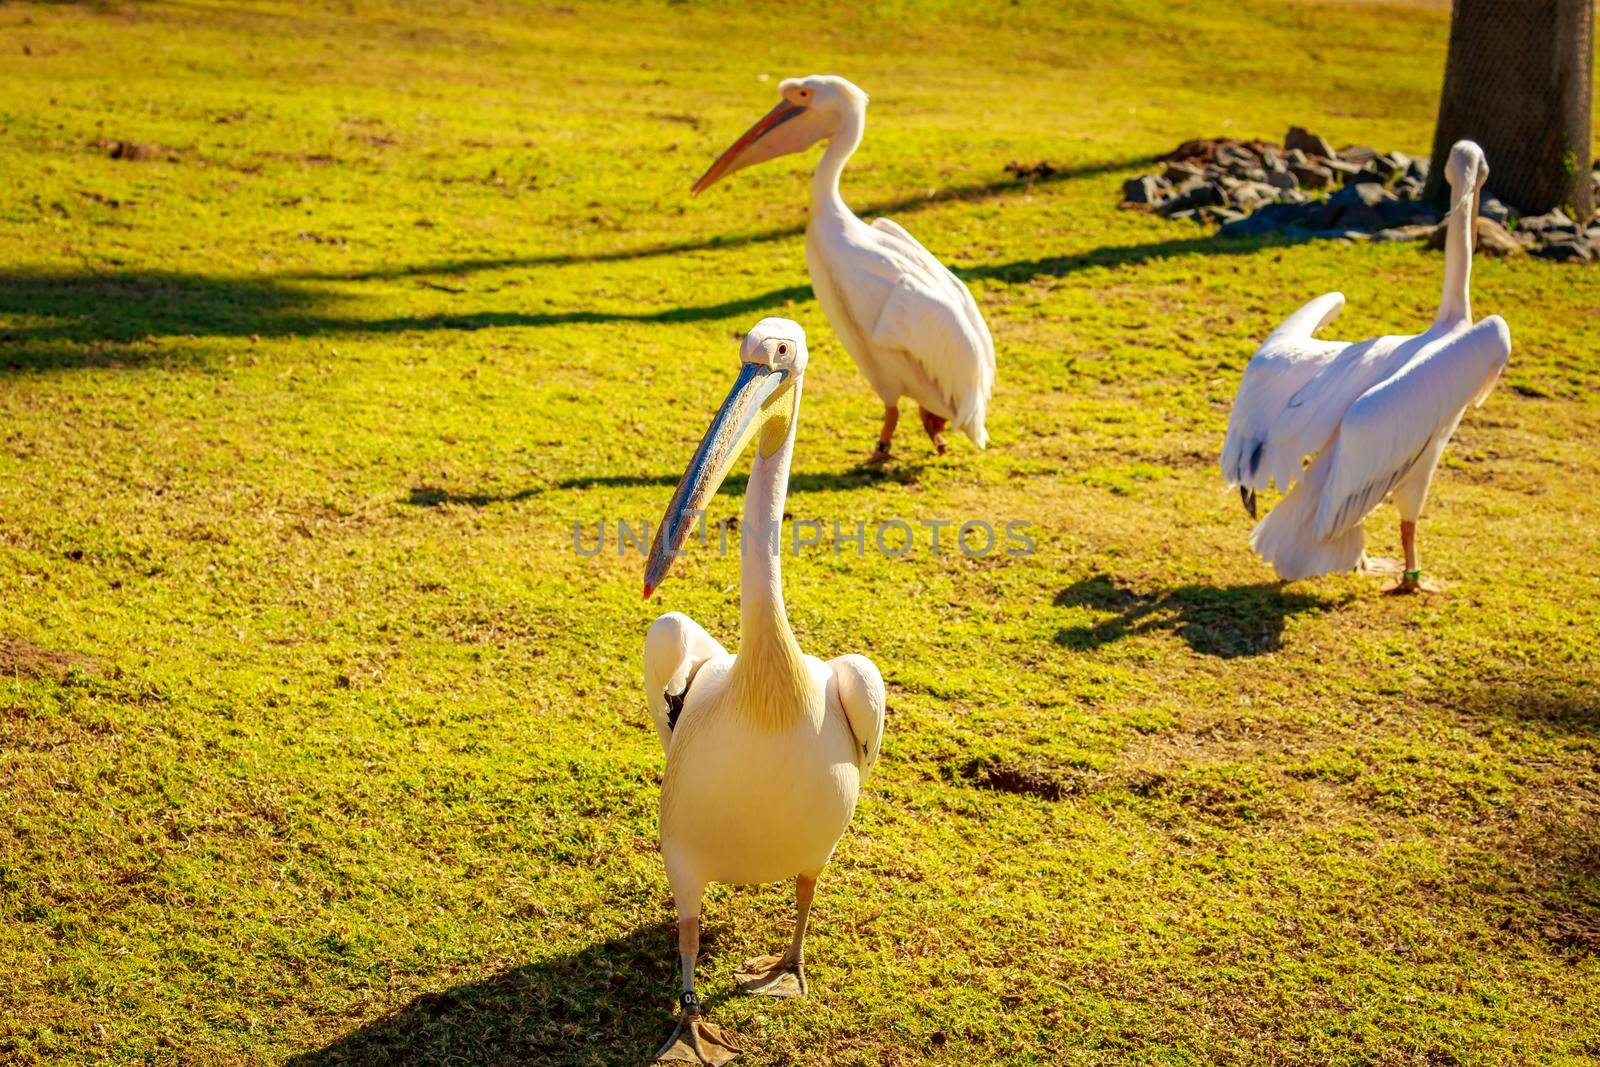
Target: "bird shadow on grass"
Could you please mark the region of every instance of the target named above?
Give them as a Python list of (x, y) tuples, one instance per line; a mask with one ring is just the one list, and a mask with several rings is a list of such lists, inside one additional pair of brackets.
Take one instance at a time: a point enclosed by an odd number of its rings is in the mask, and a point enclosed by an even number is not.
[[(562, 325), (663, 324), (727, 320), (737, 322), (813, 298), (810, 285), (787, 286), (712, 303), (611, 310), (594, 309), (441, 311), (408, 316), (364, 317), (341, 310), (360, 296), (272, 276), (217, 277), (159, 270), (57, 271), (25, 269), (0, 272), (0, 372), (36, 372), (83, 367), (133, 367), (185, 357), (168, 346), (155, 347), (163, 339), (348, 338), (493, 329), (534, 329)], [(1252, 254), (1284, 239), (1229, 239), (1208, 235), (1096, 248), (1081, 253), (954, 268), (967, 281), (991, 280), (1011, 285), (1101, 267), (1130, 267), (1186, 255)]]
[(645, 1062), (667, 1037), (674, 1023), (677, 958), (675, 937), (669, 924), (659, 922), (547, 961), (510, 968), (480, 980), (421, 995), (324, 1046), (289, 1059), (291, 1067), (332, 1067), (336, 1065), (440, 1064), (635, 1064)]
[[(700, 251), (732, 249), (798, 237), (806, 231), (803, 223), (748, 233), (595, 252), (483, 257), (340, 272), (310, 271), (287, 273), (280, 277), (304, 280), (374, 280), (433, 275), (463, 275), (476, 272), (543, 266), (557, 266), (628, 261)], [(862, 205), (857, 212), (864, 219), (905, 213), (943, 202), (974, 202), (1031, 191), (1035, 188), (1076, 179), (1120, 172), (1152, 162), (1151, 156), (1136, 156), (1062, 167), (1025, 178), (1010, 176), (944, 188), (929, 194), (912, 194)]]
[(1138, 593), (1119, 585), (1112, 577), (1102, 574), (1079, 581), (1059, 592), (1053, 602), (1056, 607), (1085, 608), (1113, 616), (1095, 623), (1059, 629), (1054, 640), (1064, 647), (1086, 651), (1132, 636), (1162, 630), (1172, 631), (1200, 654), (1227, 659), (1259, 655), (1281, 649), (1286, 619), (1295, 614), (1333, 609), (1343, 601), (1286, 591), (1280, 583), (1270, 582), (1228, 587), (1190, 585), (1149, 593)]
[[(258, 338), (384, 335), (411, 332), (458, 331), (581, 324), (689, 322), (743, 317), (787, 303), (811, 299), (810, 286), (791, 286), (712, 304), (627, 311), (486, 311), (371, 318), (339, 314), (338, 307), (348, 296), (264, 277), (214, 277), (163, 271), (21, 271), (0, 272), (0, 371), (46, 370), (82, 366), (129, 366), (168, 356), (145, 344), (164, 338)], [(7, 326), (5, 319), (22, 320)]]
[[(44, 371), (89, 366), (126, 367), (170, 360), (174, 352), (152, 345), (163, 339), (322, 337), (356, 338), (400, 334), (628, 323), (663, 324), (742, 319), (813, 298), (810, 285), (787, 286), (712, 303), (623, 310), (596, 309), (443, 311), (416, 315), (366, 318), (341, 312), (341, 305), (360, 298), (270, 276), (217, 277), (166, 271), (46, 271), (23, 269), (0, 273), (0, 371)], [(1131, 266), (1183, 255), (1247, 254), (1261, 250), (1262, 242), (1207, 236), (1103, 247), (1075, 254), (955, 269), (962, 278), (1016, 284), (1042, 276), (1060, 277), (1086, 268)]]
[[(553, 491), (576, 490), (644, 488), (675, 488), (681, 476), (677, 474), (601, 474), (569, 477), (550, 484), (503, 492), (470, 492), (428, 485), (417, 485), (410, 490), (407, 503), (420, 507), (461, 506), (481, 508), (501, 504), (515, 503)], [(797, 472), (790, 475), (789, 489), (790, 494), (852, 490), (882, 484), (915, 484), (922, 465), (901, 463), (893, 467), (878, 469), (860, 466), (838, 471)], [(749, 474), (731, 474), (724, 482), (720, 491), (737, 497), (747, 489)]]

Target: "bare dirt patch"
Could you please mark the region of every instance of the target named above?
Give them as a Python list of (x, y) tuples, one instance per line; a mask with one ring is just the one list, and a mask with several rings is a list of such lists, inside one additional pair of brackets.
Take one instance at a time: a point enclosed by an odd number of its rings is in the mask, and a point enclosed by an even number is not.
[(1016, 763), (992, 757), (974, 757), (955, 769), (954, 776), (956, 780), (977, 788), (1054, 801), (1083, 791), (1083, 782), (1041, 766)]
[(94, 669), (98, 662), (92, 657), (75, 652), (47, 649), (17, 636), (0, 634), (0, 677), (52, 678), (61, 679), (73, 670), (86, 671)]

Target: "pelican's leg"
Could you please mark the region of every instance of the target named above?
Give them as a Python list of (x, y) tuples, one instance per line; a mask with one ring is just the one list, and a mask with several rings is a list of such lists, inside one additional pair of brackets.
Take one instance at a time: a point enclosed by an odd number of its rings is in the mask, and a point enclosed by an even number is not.
[(870, 464), (881, 464), (890, 458), (891, 441), (897, 425), (899, 415), (898, 406), (890, 404), (885, 406), (883, 423), (875, 449), (869, 456), (866, 462)]
[(1403, 569), (1400, 580), (1393, 592), (1401, 594), (1413, 593), (1422, 589), (1420, 569), (1415, 544), (1416, 522), (1402, 519), (1400, 523), (1400, 533), (1404, 559)]
[(806, 997), (807, 985), (804, 970), (803, 945), (817, 878), (803, 874), (796, 877), (796, 894), (797, 910), (795, 931), (789, 948), (782, 957), (766, 956), (753, 958), (735, 973), (741, 992), (778, 997)]
[(921, 417), (924, 427), (938, 454), (943, 456), (947, 451), (947, 445), (944, 438), (944, 431), (948, 425), (948, 420), (921, 409)]
[(656, 1062), (675, 1062), (720, 1065), (731, 1061), (742, 1051), (722, 1029), (704, 1020), (700, 1003), (694, 992), (694, 973), (699, 945), (699, 914), (685, 918), (680, 914), (678, 928), (682, 981), (681, 1010), (677, 1026), (668, 1041), (655, 1056)]

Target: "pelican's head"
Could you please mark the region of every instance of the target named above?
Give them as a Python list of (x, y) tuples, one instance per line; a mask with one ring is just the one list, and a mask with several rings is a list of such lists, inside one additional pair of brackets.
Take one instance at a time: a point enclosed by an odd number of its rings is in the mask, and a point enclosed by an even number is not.
[(750, 442), (758, 438), (761, 455), (771, 455), (786, 443), (797, 415), (801, 383), (808, 358), (804, 330), (794, 321), (781, 318), (766, 318), (757, 323), (742, 340), (739, 374), (690, 461), (656, 531), (646, 565), (643, 595), (648, 599), (666, 575), (671, 564), (706, 505)]
[(845, 118), (864, 114), (868, 98), (864, 92), (846, 79), (831, 75), (815, 75), (807, 77), (786, 79), (778, 86), (782, 100), (766, 115), (747, 130), (721, 155), (692, 187), (691, 194), (697, 194), (732, 172), (783, 155), (802, 151), (836, 132)]
[(1468, 140), (1460, 140), (1453, 145), (1445, 165), (1445, 177), (1452, 190), (1452, 207), (1459, 207), (1470, 197), (1477, 197), (1489, 177), (1489, 168), (1482, 150), (1476, 143)]

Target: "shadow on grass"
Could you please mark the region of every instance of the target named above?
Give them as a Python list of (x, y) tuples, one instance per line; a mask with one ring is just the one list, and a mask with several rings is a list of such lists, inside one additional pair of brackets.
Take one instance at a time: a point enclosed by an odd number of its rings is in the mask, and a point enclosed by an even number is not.
[(53, 366), (140, 362), (138, 349), (103, 350), (106, 345), (128, 345), (164, 337), (266, 337), (383, 334), (626, 322), (670, 322), (742, 318), (783, 303), (811, 299), (810, 286), (792, 286), (714, 304), (633, 311), (574, 310), (553, 312), (484, 311), (368, 319), (336, 314), (328, 306), (342, 296), (265, 277), (223, 278), (158, 271), (122, 272), (33, 272), (0, 272), (0, 315), (25, 319), (24, 325), (0, 328), (0, 369), (44, 369)]
[[(407, 502), (418, 507), (458, 506), (481, 507), (519, 502), (551, 491), (630, 488), (673, 488), (679, 483), (679, 474), (607, 474), (571, 477), (551, 484), (498, 493), (461, 491), (428, 485), (419, 485), (411, 488)], [(796, 472), (791, 474), (789, 488), (791, 494), (851, 490), (884, 483), (915, 484), (921, 464), (898, 464), (887, 468), (856, 467), (834, 472)], [(748, 486), (748, 473), (729, 475), (719, 492), (740, 496)]]
[(674, 1020), (677, 961), (675, 937), (667, 923), (652, 925), (549, 961), (512, 968), (478, 981), (420, 995), (396, 1010), (363, 1025), (326, 1046), (288, 1060), (293, 1067), (329, 1067), (346, 1064), (634, 1064), (646, 1062), (671, 1032)]
[(1434, 699), (1444, 706), (1472, 717), (1547, 727), (1569, 734), (1600, 736), (1600, 678), (1546, 678), (1518, 681), (1474, 682), (1467, 687), (1441, 690)]
[[(538, 328), (571, 324), (666, 323), (730, 320), (736, 325), (790, 303), (811, 300), (810, 285), (789, 286), (713, 303), (639, 310), (481, 311), (439, 312), (410, 316), (367, 318), (338, 313), (338, 304), (351, 297), (271, 277), (211, 277), (162, 271), (62, 272), (19, 270), (0, 273), (0, 317), (21, 320), (18, 325), (0, 326), (0, 371), (40, 371), (85, 366), (135, 366), (172, 355), (144, 345), (164, 338), (345, 337), (506, 328)], [(1099, 248), (1077, 254), (957, 269), (966, 280), (993, 280), (1009, 284), (1100, 267), (1125, 267), (1186, 255), (1250, 254), (1261, 250), (1263, 242), (1204, 236)]]
[(1088, 626), (1061, 628), (1054, 638), (1059, 645), (1078, 650), (1088, 650), (1138, 634), (1168, 629), (1184, 640), (1195, 652), (1221, 658), (1247, 657), (1279, 650), (1287, 617), (1309, 611), (1326, 611), (1339, 605), (1340, 601), (1285, 591), (1280, 583), (1272, 582), (1230, 587), (1190, 585), (1144, 595), (1121, 587), (1109, 576), (1102, 574), (1080, 581), (1060, 591), (1053, 600), (1055, 607), (1082, 607), (1114, 616)]
[[(280, 277), (302, 280), (374, 280), (433, 275), (462, 275), (476, 272), (540, 266), (556, 266), (627, 261), (699, 251), (738, 248), (796, 237), (804, 233), (804, 223), (751, 233), (591, 253), (567, 253), (521, 256), (484, 257), (342, 272), (313, 271), (288, 273)], [(1008, 177), (950, 187), (927, 195), (910, 195), (864, 205), (856, 211), (864, 219), (913, 212), (931, 205), (947, 202), (974, 202), (1031, 191), (1035, 187), (1128, 170), (1152, 162), (1152, 156), (1136, 156), (1059, 168), (1049, 174), (1025, 179)]]

